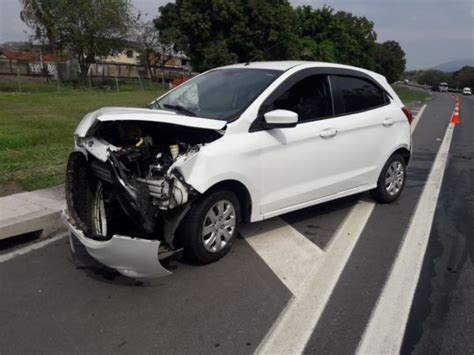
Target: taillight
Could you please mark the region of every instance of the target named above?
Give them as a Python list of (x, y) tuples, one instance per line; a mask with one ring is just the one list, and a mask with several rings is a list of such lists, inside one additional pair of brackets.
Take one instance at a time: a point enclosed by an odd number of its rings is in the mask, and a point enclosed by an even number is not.
[(409, 109), (408, 107), (404, 106), (402, 109), (402, 110), (406, 117), (409, 123), (410, 124), (411, 124), (413, 119), (413, 115)]

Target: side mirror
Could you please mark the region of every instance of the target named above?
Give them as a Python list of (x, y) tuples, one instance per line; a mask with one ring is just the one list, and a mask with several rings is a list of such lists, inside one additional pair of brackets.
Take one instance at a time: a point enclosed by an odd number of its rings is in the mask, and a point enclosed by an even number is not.
[(278, 128), (295, 127), (298, 121), (298, 114), (292, 111), (286, 110), (278, 109), (276, 110), (270, 111), (264, 114), (265, 121), (268, 128)]

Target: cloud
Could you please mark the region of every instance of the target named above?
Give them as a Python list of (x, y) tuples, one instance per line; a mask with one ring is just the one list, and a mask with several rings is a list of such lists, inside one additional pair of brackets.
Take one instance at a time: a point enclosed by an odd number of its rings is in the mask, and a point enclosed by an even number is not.
[(28, 27), (21, 21), (20, 16), (21, 6), (19, 0), (0, 0), (0, 43), (8, 41), (18, 41), (27, 40), (29, 31)]
[[(453, 60), (469, 56), (474, 56), (474, 4), (473, 0), (458, 0), (454, 1), (438, 0), (401, 0), (393, 1), (371, 0), (289, 0), (293, 6), (308, 5), (318, 8), (327, 5), (335, 9), (351, 12), (359, 16), (364, 16), (374, 22), (379, 41), (394, 40), (399, 41), (407, 54), (408, 67), (418, 67), (426, 65), (435, 65), (443, 61)], [(27, 26), (18, 18), (21, 7), (19, 0), (0, 0), (0, 43), (7, 41), (20, 40), (27, 40)], [(133, 5), (144, 14), (149, 14), (144, 18), (151, 19), (158, 14), (158, 7), (170, 1), (164, 0), (132, 0)]]
[(401, 28), (399, 27), (379, 27), (378, 30), (388, 36), (380, 39), (384, 41), (392, 39), (398, 39), (407, 42), (417, 42), (422, 43), (425, 41), (437, 41), (441, 43), (449, 41), (464, 40), (473, 40), (472, 28), (468, 27), (444, 28), (446, 27), (430, 28), (422, 28), (414, 26)]

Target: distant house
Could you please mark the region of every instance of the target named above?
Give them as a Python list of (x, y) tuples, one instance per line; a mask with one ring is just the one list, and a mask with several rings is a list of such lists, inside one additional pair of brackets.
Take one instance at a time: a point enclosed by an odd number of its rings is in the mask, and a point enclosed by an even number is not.
[(140, 54), (137, 50), (133, 49), (126, 49), (126, 50), (104, 57), (100, 57), (96, 60), (101, 63), (118, 64), (126, 64), (139, 65), (140, 63)]
[(166, 67), (179, 68), (189, 71), (191, 70), (190, 62), (190, 58), (181, 52), (174, 52), (169, 54), (165, 54), (158, 56), (151, 62), (152, 66), (162, 66)]
[[(109, 64), (121, 64), (142, 65), (143, 61), (140, 58), (143, 52), (139, 50), (139, 45), (132, 42), (129, 48), (105, 57), (96, 58), (98, 63)], [(161, 54), (152, 59), (151, 64), (152, 66), (182, 69), (187, 71), (191, 70), (190, 63), (190, 58), (180, 52), (171, 51), (171, 53)]]

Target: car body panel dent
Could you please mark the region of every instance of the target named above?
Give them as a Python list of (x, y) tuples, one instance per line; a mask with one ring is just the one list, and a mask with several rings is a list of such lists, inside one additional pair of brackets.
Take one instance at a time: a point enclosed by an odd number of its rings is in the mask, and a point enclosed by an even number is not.
[(79, 137), (85, 137), (96, 120), (103, 122), (112, 121), (138, 121), (164, 123), (182, 126), (216, 130), (221, 130), (227, 125), (226, 121), (203, 118), (176, 114), (175, 112), (163, 110), (157, 110), (136, 108), (116, 107), (106, 107), (87, 114), (79, 124), (75, 131), (75, 135)]

